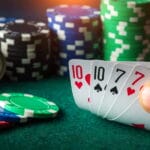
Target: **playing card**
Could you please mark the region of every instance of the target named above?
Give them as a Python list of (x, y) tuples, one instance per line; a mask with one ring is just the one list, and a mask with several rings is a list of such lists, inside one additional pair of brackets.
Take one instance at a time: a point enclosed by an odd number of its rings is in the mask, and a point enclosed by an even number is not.
[(134, 101), (133, 99), (133, 103), (123, 111), (116, 117), (112, 119), (111, 120), (111, 121), (115, 121), (129, 125), (140, 128), (144, 128), (150, 130), (150, 113), (146, 112), (140, 104), (138, 99), (137, 97)]
[(108, 81), (110, 77), (113, 66), (116, 63), (105, 61), (100, 60), (96, 60), (94, 61), (93, 61), (91, 69), (91, 81), (90, 94), (91, 100), (89, 104), (90, 104), (90, 108), (91, 112), (95, 113), (96, 115), (98, 110), (98, 109), (102, 102), (104, 94), (106, 90)]
[(109, 109), (106, 116), (105, 117), (109, 119), (112, 119), (119, 115), (121, 112), (125, 110), (128, 106), (132, 104), (134, 99), (138, 96), (140, 88), (141, 88), (144, 83), (148, 78), (150, 74), (150, 69), (142, 66), (140, 65), (136, 65), (132, 71), (132, 72), (129, 76), (129, 77), (126, 81), (125, 85), (123, 86), (122, 90), (115, 100), (114, 99), (113, 103)]
[(105, 114), (106, 116), (108, 112), (110, 107), (113, 103), (115, 99), (120, 93), (123, 87), (124, 84), (125, 86), (126, 81), (134, 67), (134, 65), (128, 65), (124, 63), (119, 63), (115, 65), (111, 74), (111, 76), (109, 80), (105, 94), (103, 100), (103, 102), (100, 108), (99, 107), (98, 115), (103, 116), (105, 119)]
[(69, 68), (71, 84), (73, 96), (78, 107), (89, 110), (89, 104), (88, 104), (90, 100), (89, 94), (90, 84), (91, 72), (90, 74), (91, 64), (92, 61), (88, 60), (73, 59), (69, 61)]

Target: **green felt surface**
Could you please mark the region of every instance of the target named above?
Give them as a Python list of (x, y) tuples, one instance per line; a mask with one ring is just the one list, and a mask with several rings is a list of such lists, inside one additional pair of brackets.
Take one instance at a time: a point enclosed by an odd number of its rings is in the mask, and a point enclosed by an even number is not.
[(44, 97), (57, 103), (61, 109), (61, 113), (59, 115), (56, 119), (47, 121), (41, 122), (28, 123), (20, 126), (16, 126), (8, 130), (0, 130), (0, 148), (5, 150), (14, 149), (24, 150), (33, 149), (40, 149), (57, 150), (61, 149), (70, 150), (75, 150), (80, 149), (84, 150), (91, 149), (89, 150), (110, 149), (117, 149), (121, 150), (128, 149), (141, 149), (150, 149), (150, 131), (147, 131), (138, 129), (117, 123), (104, 120), (94, 115), (87, 111), (79, 109), (75, 104), (73, 99), (69, 80), (64, 78), (52, 77), (53, 78), (43, 80), (36, 82), (22, 82), (18, 83), (2, 82), (0, 84), (0, 92), (22, 92), (29, 93)]

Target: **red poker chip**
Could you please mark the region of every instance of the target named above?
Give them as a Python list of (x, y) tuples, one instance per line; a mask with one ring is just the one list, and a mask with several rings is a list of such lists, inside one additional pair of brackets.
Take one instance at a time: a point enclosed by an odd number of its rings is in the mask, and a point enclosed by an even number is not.
[(10, 127), (14, 124), (6, 121), (0, 121), (0, 128), (5, 128)]

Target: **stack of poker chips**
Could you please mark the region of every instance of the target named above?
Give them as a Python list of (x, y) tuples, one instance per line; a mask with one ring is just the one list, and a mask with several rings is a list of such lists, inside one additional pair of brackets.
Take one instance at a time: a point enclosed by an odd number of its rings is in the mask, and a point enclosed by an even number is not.
[(1, 52), (0, 55), (0, 79), (2, 79), (5, 74), (6, 70), (6, 61), (3, 55), (2, 54)]
[(0, 37), (1, 51), (4, 56), (6, 60), (6, 74), (10, 80), (16, 81), (29, 80), (38, 80), (43, 78), (48, 74), (49, 70), (49, 61), (50, 57), (49, 40), (50, 31), (49, 30), (46, 26), (46, 24), (42, 23), (43, 22), (38, 23), (26, 21), (22, 19), (12, 21), (8, 23), (1, 25), (2, 29), (0, 31)]
[(53, 102), (48, 100), (48, 99), (36, 96), (30, 94), (22, 93), (1, 93), (0, 96), (0, 128), (10, 127), (21, 123), (25, 123), (33, 121), (42, 121), (46, 119), (55, 118), (57, 115), (59, 111), (59, 107)]
[[(6, 68), (6, 61), (4, 57), (0, 51), (0, 79), (2, 79), (5, 74)], [(0, 31), (3, 27), (4, 23), (7, 23), (15, 20), (15, 18), (12, 18), (0, 17)]]
[(90, 6), (68, 5), (60, 5), (55, 7), (47, 9), (48, 25), (50, 29), (52, 35), (51, 48), (53, 58), (52, 59), (52, 60), (55, 66), (56, 63), (57, 73), (60, 75), (64, 76), (68, 76), (69, 75), (68, 66), (68, 62), (69, 60), (74, 58), (85, 59), (102, 58), (101, 49), (101, 33), (102, 27), (100, 17), (100, 12), (98, 9), (92, 8)]
[(104, 60), (121, 61), (127, 60), (134, 61), (141, 61), (145, 60), (146, 61), (150, 60), (150, 14), (149, 7), (150, 9), (150, 4), (137, 4), (136, 1), (132, 0), (122, 0), (118, 1), (110, 0), (102, 0), (101, 3), (101, 16), (103, 24), (103, 38), (104, 38), (103, 42)]

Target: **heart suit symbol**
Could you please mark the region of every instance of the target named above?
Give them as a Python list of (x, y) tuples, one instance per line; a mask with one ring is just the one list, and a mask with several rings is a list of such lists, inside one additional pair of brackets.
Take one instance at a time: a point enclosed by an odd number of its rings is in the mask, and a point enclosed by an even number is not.
[(90, 73), (89, 75), (88, 73), (86, 76), (85, 74), (85, 79), (88, 85), (90, 85), (91, 77)]
[(80, 89), (82, 86), (83, 85), (82, 82), (79, 82), (75, 81), (75, 85)]
[(129, 96), (135, 93), (135, 90), (130, 87), (129, 88), (128, 86), (127, 91), (128, 96)]

